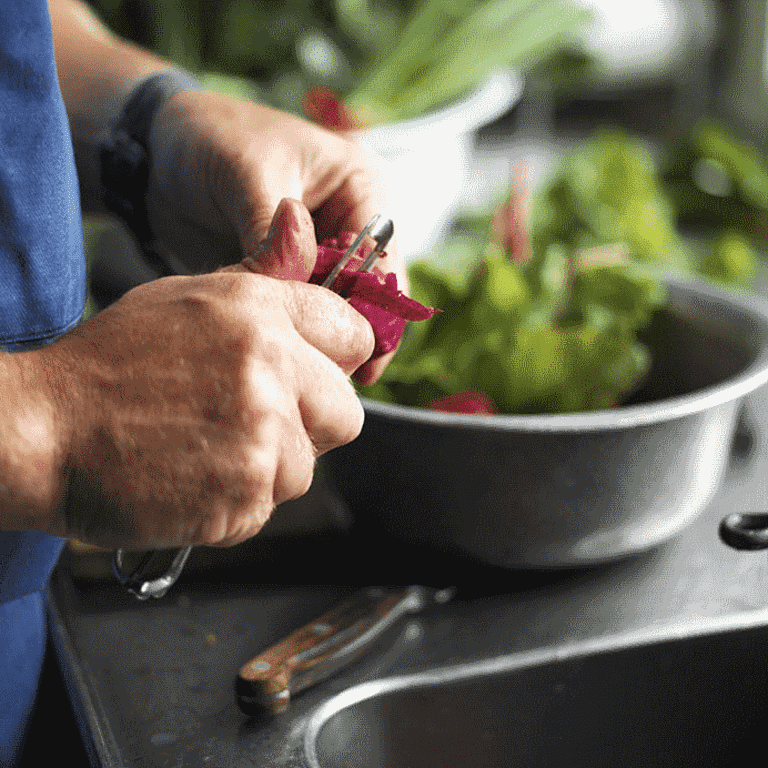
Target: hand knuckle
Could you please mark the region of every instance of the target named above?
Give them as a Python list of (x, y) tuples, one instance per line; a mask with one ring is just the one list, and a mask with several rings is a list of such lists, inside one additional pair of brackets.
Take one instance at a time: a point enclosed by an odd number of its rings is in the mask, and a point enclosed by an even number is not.
[(350, 390), (339, 399), (336, 405), (326, 418), (316, 425), (312, 437), (315, 455), (319, 456), (328, 451), (349, 443), (356, 439), (362, 431), (364, 420), (364, 412), (362, 406), (351, 385), (345, 382)]
[(298, 461), (296, 467), (294, 467), (294, 478), (290, 488), (287, 491), (286, 500), (296, 499), (305, 495), (311, 488), (314, 477), (314, 455)]
[(197, 323), (215, 320), (217, 316), (217, 303), (214, 296), (204, 290), (190, 290), (178, 299), (183, 311), (183, 312)]
[(349, 343), (350, 353), (354, 355), (356, 360), (361, 364), (367, 361), (372, 355), (375, 345), (375, 337), (372, 326), (357, 312), (358, 317), (355, 320), (355, 328)]
[(205, 482), (205, 496), (208, 500), (206, 513), (200, 524), (195, 538), (197, 543), (208, 545), (230, 545), (247, 539), (256, 534), (266, 522), (274, 506), (273, 492), (277, 461), (271, 450), (243, 446), (239, 452), (234, 447), (228, 452), (227, 471), (211, 471)]
[(364, 422), (364, 410), (359, 400), (354, 394), (349, 398), (345, 412), (345, 418), (339, 424), (337, 431), (337, 443), (339, 446), (347, 444), (355, 440), (360, 434), (362, 430)]
[(340, 325), (337, 336), (338, 340), (338, 349), (343, 351), (338, 353), (337, 362), (343, 370), (349, 373), (355, 370), (369, 359), (373, 353), (375, 345), (375, 339), (373, 330), (369, 323), (358, 313), (350, 307), (350, 313), (355, 312), (354, 316), (350, 315), (347, 322)]
[(259, 503), (269, 494), (270, 501), (277, 471), (278, 460), (275, 446), (270, 445), (254, 446), (243, 465), (243, 476), (242, 480), (245, 490), (243, 497), (243, 507), (251, 507)]

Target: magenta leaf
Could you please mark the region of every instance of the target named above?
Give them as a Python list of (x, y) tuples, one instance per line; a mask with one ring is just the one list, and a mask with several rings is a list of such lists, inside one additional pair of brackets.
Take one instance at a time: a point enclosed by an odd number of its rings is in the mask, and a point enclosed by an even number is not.
[(481, 415), (490, 415), (497, 414), (498, 410), (495, 404), (488, 396), (481, 392), (473, 390), (467, 390), (448, 395), (432, 403), (429, 407), (432, 410), (444, 412)]
[[(370, 251), (370, 247), (362, 246), (339, 274), (330, 288), (344, 298), (370, 322), (376, 341), (372, 359), (394, 350), (398, 345), (408, 321), (421, 321), (431, 318), (438, 310), (424, 306), (399, 290), (396, 276), (392, 273), (384, 273), (376, 268), (371, 272), (364, 273), (358, 272), (364, 258)], [(339, 237), (325, 240), (319, 245), (316, 265), (309, 282), (320, 285), (327, 277), (354, 240), (354, 234), (344, 233)]]

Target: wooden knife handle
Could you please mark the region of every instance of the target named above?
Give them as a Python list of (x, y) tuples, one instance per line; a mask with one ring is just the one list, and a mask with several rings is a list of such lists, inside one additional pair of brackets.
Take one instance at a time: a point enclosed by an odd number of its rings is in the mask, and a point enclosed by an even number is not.
[(429, 590), (419, 585), (394, 589), (369, 588), (359, 592), (273, 646), (264, 651), (240, 668), (236, 681), (236, 691), (238, 704), (243, 712), (249, 715), (264, 713), (279, 714), (287, 709), (292, 695), (327, 678), (358, 657), (388, 628), (404, 615), (419, 611), (425, 604)]

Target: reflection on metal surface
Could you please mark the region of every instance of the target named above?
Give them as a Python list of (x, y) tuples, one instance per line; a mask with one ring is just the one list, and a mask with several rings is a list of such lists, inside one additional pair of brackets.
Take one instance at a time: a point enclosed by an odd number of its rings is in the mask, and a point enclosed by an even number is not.
[(192, 550), (191, 545), (178, 549), (167, 571), (153, 578), (149, 576), (151, 568), (163, 551), (152, 550), (145, 553), (135, 568), (126, 574), (123, 569), (124, 565), (125, 553), (123, 549), (116, 549), (113, 558), (113, 568), (116, 579), (124, 589), (142, 601), (151, 598), (161, 599), (175, 583), (179, 577)]
[(727, 766), (761, 740), (768, 703), (768, 670), (763, 659), (768, 637), (768, 612), (762, 611), (747, 616), (704, 620), (491, 659), (361, 684), (339, 694), (315, 711), (305, 733), (305, 756), (311, 768), (395, 768), (472, 765), (476, 768), (558, 766)]

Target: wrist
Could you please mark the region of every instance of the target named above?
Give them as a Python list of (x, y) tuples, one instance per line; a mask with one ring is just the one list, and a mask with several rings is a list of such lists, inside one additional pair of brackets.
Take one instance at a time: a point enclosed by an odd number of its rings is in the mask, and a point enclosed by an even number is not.
[(154, 73), (137, 84), (127, 96), (116, 119), (99, 143), (99, 175), (102, 205), (104, 209), (121, 219), (134, 236), (146, 259), (163, 274), (172, 272), (160, 249), (150, 221), (147, 200), (150, 176), (153, 166), (150, 138), (154, 118), (160, 109), (177, 94), (200, 88), (199, 82), (191, 75), (178, 69), (167, 69)]
[[(45, 360), (49, 347), (31, 352), (0, 353), (0, 385), (4, 394), (4, 406), (0, 415), (0, 528), (16, 530), (40, 530), (60, 536), (64, 533), (58, 512), (65, 490), (65, 467), (69, 438), (65, 408), (61, 408)], [(62, 392), (70, 386), (62, 382)]]

